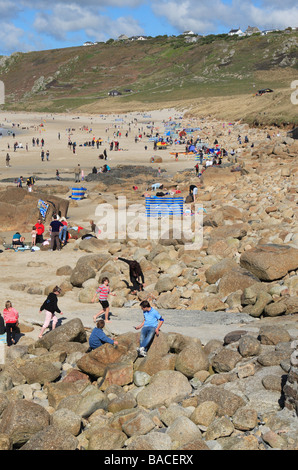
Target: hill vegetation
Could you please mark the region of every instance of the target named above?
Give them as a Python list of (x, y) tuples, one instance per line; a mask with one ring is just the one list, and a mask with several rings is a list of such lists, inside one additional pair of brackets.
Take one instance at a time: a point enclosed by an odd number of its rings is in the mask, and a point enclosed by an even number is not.
[[(188, 43), (183, 36), (173, 37), (161, 36), (142, 41), (110, 41), (87, 47), (78, 47), (13, 54), (9, 57), (0, 57), (0, 79), (5, 83), (6, 99), (4, 109), (49, 112), (76, 112), (99, 113), (118, 112), (176, 106), (192, 109), (193, 113), (209, 114), (228, 119), (239, 119), (260, 124), (297, 124), (297, 109), (291, 102), (291, 82), (297, 78), (298, 58), (298, 32), (286, 31), (240, 38), (226, 35), (212, 35), (200, 38), (196, 43)], [(275, 92), (261, 97), (254, 96), (258, 90), (266, 87), (272, 88)], [(115, 97), (107, 94), (112, 90), (116, 90), (122, 94)]]

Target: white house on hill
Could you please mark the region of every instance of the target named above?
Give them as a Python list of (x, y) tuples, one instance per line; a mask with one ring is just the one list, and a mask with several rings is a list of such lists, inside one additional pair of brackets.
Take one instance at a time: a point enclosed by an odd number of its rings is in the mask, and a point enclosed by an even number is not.
[(237, 29), (231, 29), (228, 34), (229, 36), (233, 36), (235, 35), (239, 36), (243, 36), (244, 34), (240, 28), (240, 27)]

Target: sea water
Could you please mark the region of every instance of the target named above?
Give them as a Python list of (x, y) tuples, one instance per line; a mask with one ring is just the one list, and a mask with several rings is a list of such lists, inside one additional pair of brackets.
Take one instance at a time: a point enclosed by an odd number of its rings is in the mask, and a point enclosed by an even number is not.
[(12, 133), (16, 134), (16, 131), (14, 130), (4, 128), (0, 127), (0, 138), (4, 136), (8, 136), (14, 134)]

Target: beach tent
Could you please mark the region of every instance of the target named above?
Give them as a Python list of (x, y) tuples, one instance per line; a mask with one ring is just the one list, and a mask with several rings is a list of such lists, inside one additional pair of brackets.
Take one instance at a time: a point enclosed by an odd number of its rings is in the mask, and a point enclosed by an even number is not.
[(181, 216), (183, 213), (183, 206), (184, 202), (183, 197), (179, 197), (175, 198), (171, 197), (161, 197), (154, 196), (145, 198), (146, 214), (147, 217), (169, 217), (170, 215)]

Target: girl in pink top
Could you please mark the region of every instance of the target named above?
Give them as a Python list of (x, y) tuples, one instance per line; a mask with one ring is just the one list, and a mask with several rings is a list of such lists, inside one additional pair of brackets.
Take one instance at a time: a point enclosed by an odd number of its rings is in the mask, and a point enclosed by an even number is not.
[(12, 307), (12, 303), (8, 300), (5, 304), (5, 308), (3, 311), (3, 317), (6, 324), (7, 344), (8, 348), (9, 347), (16, 342), (15, 339), (15, 335), (17, 330), (19, 315), (15, 308)]
[(97, 317), (104, 313), (105, 315), (105, 320), (106, 322), (110, 322), (109, 317), (109, 308), (108, 295), (112, 295), (115, 296), (115, 294), (111, 293), (109, 285), (109, 279), (105, 276), (102, 280), (102, 284), (100, 285), (96, 291), (92, 300), (92, 304), (95, 300), (98, 293), (99, 297), (99, 302), (101, 303), (102, 309), (98, 314), (93, 317), (94, 322), (96, 322)]

